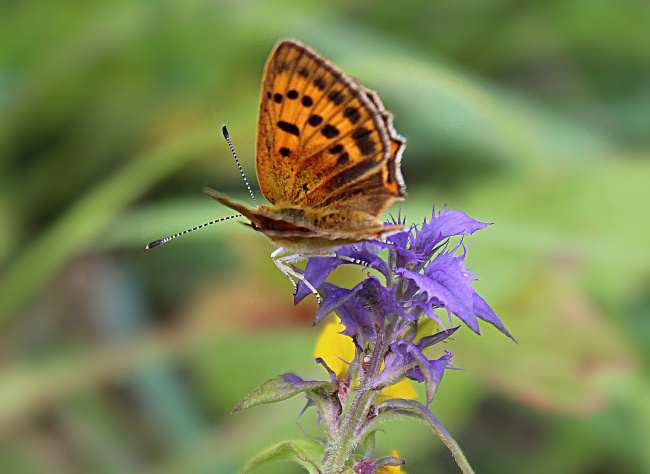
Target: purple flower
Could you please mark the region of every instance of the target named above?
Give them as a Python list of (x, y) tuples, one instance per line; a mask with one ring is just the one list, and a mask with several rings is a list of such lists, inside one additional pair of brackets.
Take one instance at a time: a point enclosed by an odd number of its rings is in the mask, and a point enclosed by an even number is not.
[[(323, 299), (314, 319), (316, 324), (333, 311), (337, 313), (344, 328), (340, 333), (350, 338), (353, 348), (344, 359), (338, 352), (318, 355), (317, 361), (327, 370), (329, 381), (305, 380), (293, 374), (285, 374), (262, 385), (236, 408), (283, 400), (299, 393), (307, 397), (305, 409), (315, 406), (326, 432), (327, 445), (323, 465), (340, 467), (357, 446), (364, 446), (365, 456), (350, 461), (356, 472), (374, 473), (386, 466), (398, 466), (403, 461), (391, 456), (375, 459), (374, 438), (379, 423), (398, 417), (414, 418), (427, 423), (449, 448), (464, 472), (472, 472), (459, 446), (429, 409), (445, 371), (452, 368), (450, 351), (438, 351), (435, 357), (426, 354), (431, 346), (443, 342), (458, 330), (460, 326), (451, 328), (452, 314), (480, 336), (479, 320), (487, 322), (514, 340), (494, 311), (472, 286), (476, 276), (465, 263), (468, 246), (463, 243), (463, 237), (490, 225), (471, 218), (463, 212), (445, 208), (418, 226), (414, 225), (387, 238), (385, 242), (373, 241), (345, 246), (336, 250), (336, 257), (311, 257), (305, 266), (304, 276), (319, 292)], [(380, 275), (369, 275), (353, 288), (338, 287), (325, 280), (341, 264), (361, 264)], [(425, 384), (426, 406), (397, 390), (384, 396), (406, 379)], [(307, 459), (306, 451), (296, 444), (280, 446), (278, 450), (295, 453), (300, 463)], [(346, 370), (332, 370), (323, 358), (338, 357), (346, 366)], [(300, 301), (311, 292), (301, 279), (294, 300)], [(436, 334), (426, 333), (430, 325), (424, 323), (429, 318), (438, 323)], [(404, 224), (399, 216), (397, 223)]]
[(409, 315), (405, 307), (401, 305), (395, 296), (395, 289), (388, 289), (375, 277), (370, 276), (352, 289), (339, 288), (328, 284), (320, 287), (325, 296), (316, 314), (315, 324), (332, 311), (336, 311), (346, 329), (343, 333), (353, 338), (359, 347), (364, 347), (369, 342), (373, 341), (377, 336), (376, 332), (378, 328), (385, 328), (386, 316), (393, 315), (411, 322), (416, 319)]
[(427, 224), (426, 219), (420, 229), (415, 228), (415, 232), (414, 236), (411, 240), (411, 249), (421, 256), (431, 257), (437, 245), (445, 239), (454, 236), (469, 235), (491, 224), (478, 221), (471, 218), (464, 212), (451, 209), (448, 210), (446, 207), (436, 215), (434, 208), (431, 219)]
[[(385, 367), (381, 374), (374, 381), (372, 389), (380, 390), (406, 377), (420, 383), (425, 382), (427, 394), (427, 406), (431, 403), (444, 373), (445, 368), (451, 367), (449, 361), (453, 355), (445, 350), (445, 355), (437, 359), (429, 360), (418, 345), (404, 340), (399, 340), (390, 345), (390, 349), (385, 358)], [(456, 329), (443, 332), (436, 342), (440, 342), (454, 333)]]
[[(369, 267), (378, 270), (385, 278), (389, 279), (391, 274), (391, 270), (386, 262), (377, 255), (382, 249), (381, 242), (366, 242), (356, 245), (348, 245), (337, 249), (336, 254), (361, 261)], [(304, 274), (307, 279), (314, 287), (318, 288), (337, 267), (342, 264), (351, 264), (351, 262), (334, 257), (315, 257), (308, 260)], [(296, 304), (312, 293), (303, 282), (299, 281), (298, 289), (294, 297), (294, 301)]]
[[(393, 314), (411, 321), (423, 313), (444, 327), (448, 327), (434, 310), (444, 308), (450, 321), (452, 313), (473, 331), (480, 335), (479, 319), (491, 324), (508, 337), (514, 339), (486, 301), (476, 293), (472, 286), (475, 276), (464, 263), (467, 250), (461, 238), (489, 225), (471, 218), (466, 213), (444, 207), (437, 215), (434, 208), (431, 219), (388, 237), (386, 242), (374, 241), (345, 246), (337, 250), (336, 254), (363, 262), (366, 266), (378, 271), (385, 279), (384, 286), (376, 277), (370, 277), (351, 290), (333, 287), (325, 282), (332, 271), (342, 264), (351, 264), (348, 260), (333, 257), (309, 259), (304, 274), (307, 279), (324, 294), (325, 299), (317, 314), (317, 322), (331, 311), (337, 311), (347, 329), (345, 333), (353, 337), (359, 335), (364, 342), (372, 338), (372, 325), (377, 316), (372, 307), (379, 306), (383, 315)], [(301, 280), (295, 298), (296, 303), (311, 293)], [(460, 237), (460, 241), (449, 251), (449, 238)], [(386, 250), (388, 258), (381, 258), (379, 253)]]
[(425, 314), (438, 322), (445, 327), (434, 312), (434, 308), (445, 308), (449, 315), (451, 325), (451, 314), (456, 314), (471, 330), (480, 335), (478, 319), (481, 319), (493, 325), (503, 333), (514, 340), (513, 336), (510, 334), (494, 312), (472, 287), (471, 282), (475, 280), (474, 276), (463, 262), (467, 251), (463, 246), (462, 253), (455, 255), (461, 246), (460, 242), (452, 251), (448, 251), (444, 248), (426, 265), (421, 273), (402, 268), (395, 269), (396, 273), (411, 281), (417, 287), (419, 299), (414, 302), (413, 306), (422, 310)]

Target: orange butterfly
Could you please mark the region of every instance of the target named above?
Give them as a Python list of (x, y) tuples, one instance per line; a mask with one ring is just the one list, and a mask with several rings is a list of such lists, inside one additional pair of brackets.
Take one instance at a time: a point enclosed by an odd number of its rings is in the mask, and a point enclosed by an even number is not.
[(225, 195), (208, 188), (204, 192), (221, 203), (237, 211), (250, 220), (249, 225), (266, 236), (279, 247), (271, 256), (278, 268), (296, 285), (292, 276), (304, 282), (320, 301), (319, 293), (290, 263), (310, 257), (338, 257), (357, 263), (364, 263), (332, 252), (341, 245), (383, 238), (402, 229), (401, 225), (384, 225), (379, 216), (394, 202), (404, 196), (405, 184), (399, 167), (406, 140), (393, 129), (391, 113), (387, 112), (377, 94), (346, 74), (314, 50), (292, 39), (285, 39), (276, 44), (266, 63), (262, 83), (260, 108), (257, 132), (256, 167), (260, 189), (271, 204), (250, 208), (235, 202)]

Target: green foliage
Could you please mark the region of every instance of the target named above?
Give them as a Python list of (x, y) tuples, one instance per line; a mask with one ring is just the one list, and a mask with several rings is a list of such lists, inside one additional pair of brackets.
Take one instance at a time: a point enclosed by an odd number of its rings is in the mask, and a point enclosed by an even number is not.
[(324, 452), (321, 445), (312, 441), (302, 440), (295, 440), (283, 442), (266, 450), (246, 465), (240, 472), (243, 474), (253, 471), (257, 467), (267, 464), (281, 461), (297, 463), (303, 467), (311, 474), (317, 474), (321, 472), (318, 467), (318, 462), (322, 459)]
[(288, 373), (269, 380), (261, 385), (248, 395), (235, 407), (234, 412), (263, 404), (273, 403), (285, 400), (301, 393), (317, 393), (322, 391), (333, 392), (338, 389), (333, 383), (318, 381), (304, 381), (294, 374)]
[(426, 406), (414, 400), (396, 400), (390, 402), (377, 416), (375, 423), (379, 424), (388, 419), (401, 417), (408, 418), (412, 418), (420, 421), (424, 421), (443, 442), (451, 452), (457, 464), (464, 474), (473, 474), (474, 472), (458, 444), (435, 416), (429, 410)]

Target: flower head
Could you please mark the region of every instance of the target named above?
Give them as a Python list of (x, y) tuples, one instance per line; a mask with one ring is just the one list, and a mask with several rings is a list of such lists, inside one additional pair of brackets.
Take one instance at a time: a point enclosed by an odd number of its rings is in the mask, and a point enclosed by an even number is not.
[[(360, 347), (372, 339), (374, 329), (384, 321), (388, 314), (402, 319), (405, 324), (412, 323), (423, 314), (437, 322), (443, 328), (447, 327), (436, 310), (445, 309), (450, 322), (452, 313), (473, 331), (480, 335), (478, 319), (490, 323), (507, 336), (513, 338), (490, 306), (476, 292), (472, 286), (475, 276), (464, 263), (468, 248), (463, 244), (462, 237), (490, 225), (471, 218), (462, 211), (445, 208), (436, 214), (434, 209), (431, 219), (418, 226), (412, 225), (407, 229), (388, 237), (386, 242), (375, 241), (342, 247), (335, 253), (361, 262), (380, 273), (386, 279), (384, 284), (376, 277), (370, 276), (352, 289), (336, 287), (326, 282), (327, 277), (341, 264), (350, 264), (349, 260), (345, 260), (334, 257), (309, 259), (303, 275), (326, 296), (316, 315), (316, 323), (331, 311), (337, 312), (346, 328), (344, 333), (356, 339)], [(295, 298), (297, 303), (311, 292), (301, 280)], [(462, 239), (454, 247), (450, 248), (449, 241), (453, 236)], [(387, 250), (387, 259), (381, 258), (380, 252)]]
[[(476, 276), (465, 263), (468, 247), (462, 238), (490, 225), (471, 218), (463, 212), (445, 208), (418, 226), (414, 225), (388, 237), (386, 241), (373, 241), (344, 246), (336, 250), (336, 256), (309, 258), (303, 276), (324, 297), (315, 317), (316, 324), (335, 311), (340, 321), (326, 326), (316, 349), (317, 362), (328, 372), (329, 381), (305, 380), (294, 374), (285, 374), (265, 383), (240, 404), (238, 408), (282, 400), (302, 392), (307, 398), (306, 408), (315, 406), (326, 431), (322, 472), (340, 472), (345, 465), (360, 474), (399, 473), (404, 462), (395, 455), (376, 458), (374, 436), (383, 421), (398, 417), (416, 418), (427, 423), (451, 451), (464, 472), (472, 472), (458, 445), (429, 408), (447, 369), (452, 369), (452, 354), (445, 350), (432, 351), (431, 347), (449, 339), (461, 326), (452, 327), (452, 315), (480, 336), (479, 320), (489, 323), (507, 336), (512, 336), (486, 301), (471, 286)], [(337, 287), (326, 280), (340, 264), (362, 264), (373, 272), (352, 288)], [(294, 298), (297, 303), (311, 292), (301, 278)], [(426, 393), (426, 404), (418, 401), (412, 382), (422, 383)], [(302, 463), (306, 453), (298, 446), (291, 447)], [(404, 224), (400, 216), (395, 223)]]

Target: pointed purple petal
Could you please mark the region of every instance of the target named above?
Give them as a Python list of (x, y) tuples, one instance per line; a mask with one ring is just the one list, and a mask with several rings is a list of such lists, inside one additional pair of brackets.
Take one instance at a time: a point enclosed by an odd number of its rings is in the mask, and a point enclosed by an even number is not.
[(460, 327), (460, 326), (447, 330), (441, 331), (433, 335), (424, 337), (421, 338), (416, 345), (421, 351), (444, 340), (448, 338), (456, 332)]
[[(331, 272), (344, 262), (338, 258), (330, 257), (313, 257), (308, 259), (304, 274), (305, 278), (317, 289), (327, 278)], [(302, 280), (299, 280), (297, 292), (294, 297), (294, 304), (298, 303), (313, 292), (306, 286)]]
[(501, 332), (515, 342), (518, 342), (506, 328), (492, 308), (487, 303), (481, 296), (475, 293), (474, 298), (474, 309), (477, 317), (493, 325)]
[(477, 320), (473, 310), (473, 298), (474, 292), (469, 282), (462, 281), (467, 278), (465, 274), (457, 272), (453, 265), (445, 265), (446, 262), (441, 262), (442, 264), (432, 269), (429, 276), (403, 269), (397, 269), (397, 273), (416, 282), (422, 293), (426, 293), (429, 302), (434, 300), (437, 305), (446, 308), (449, 313), (455, 314), (469, 327), (475, 332), (480, 334)]
[(470, 217), (464, 212), (452, 209), (445, 208), (436, 215), (434, 208), (431, 219), (427, 224), (426, 219), (421, 227), (417, 231), (411, 249), (430, 258), (429, 252), (440, 242), (448, 237), (466, 235), (471, 234), (491, 224), (478, 221)]

